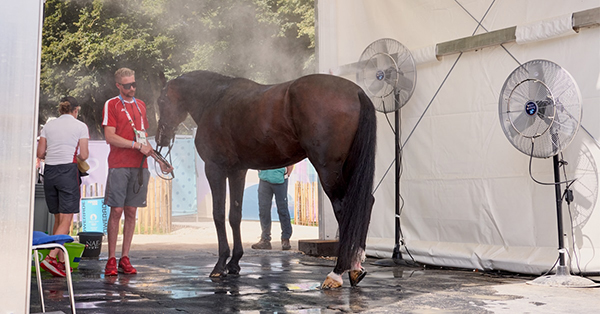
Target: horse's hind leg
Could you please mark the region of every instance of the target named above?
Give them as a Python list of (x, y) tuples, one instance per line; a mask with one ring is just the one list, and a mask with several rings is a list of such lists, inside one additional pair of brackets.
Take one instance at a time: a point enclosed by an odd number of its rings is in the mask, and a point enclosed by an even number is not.
[(206, 162), (205, 167), (205, 171), (211, 190), (213, 201), (213, 217), (218, 239), (219, 258), (215, 266), (210, 275), (210, 277), (218, 278), (221, 277), (225, 277), (227, 273), (226, 270), (225, 265), (230, 255), (230, 251), (227, 239), (225, 223), (225, 208), (226, 186), (226, 174), (227, 173), (214, 164)]
[[(375, 200), (372, 195), (368, 195), (366, 210), (356, 210), (358, 205), (344, 200), (346, 198), (347, 186), (339, 181), (339, 177), (335, 176), (327, 185), (327, 179), (322, 180), (324, 190), (331, 200), (334, 212), (339, 225), (339, 240), (338, 257), (336, 265), (333, 271), (329, 273), (322, 285), (322, 289), (329, 289), (341, 287), (343, 283), (342, 275), (349, 270), (349, 277), (351, 286), (356, 286), (365, 276), (367, 272), (362, 266), (362, 262), (365, 256), (364, 252), (366, 241), (366, 231), (358, 235), (350, 235), (362, 224), (368, 224), (370, 219), (371, 209)], [(355, 254), (351, 254), (351, 247), (357, 248)], [(330, 183), (335, 181), (335, 185)]]
[(229, 221), (231, 228), (234, 242), (232, 258), (227, 265), (228, 274), (239, 274), (240, 270), (239, 262), (243, 254), (243, 250), (241, 238), (241, 232), (240, 228), (242, 216), (242, 207), (243, 195), (247, 170), (240, 170), (228, 175), (230, 191), (230, 204)]

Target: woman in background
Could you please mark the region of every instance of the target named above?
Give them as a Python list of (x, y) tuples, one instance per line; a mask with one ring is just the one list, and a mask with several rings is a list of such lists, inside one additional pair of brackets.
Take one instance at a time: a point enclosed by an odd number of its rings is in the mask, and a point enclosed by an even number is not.
[[(89, 156), (88, 144), (89, 138), (89, 133), (87, 125), (77, 119), (80, 107), (74, 97), (68, 96), (61, 99), (59, 105), (60, 117), (48, 122), (41, 131), (37, 151), (37, 158), (45, 159), (44, 176), (44, 189), (46, 202), (50, 213), (54, 214), (55, 220), (52, 234), (68, 234), (74, 214), (79, 212), (80, 204), (80, 179), (77, 160), (85, 161)], [(54, 248), (41, 263), (41, 267), (55, 276), (66, 276), (66, 270), (64, 258), (62, 251)]]

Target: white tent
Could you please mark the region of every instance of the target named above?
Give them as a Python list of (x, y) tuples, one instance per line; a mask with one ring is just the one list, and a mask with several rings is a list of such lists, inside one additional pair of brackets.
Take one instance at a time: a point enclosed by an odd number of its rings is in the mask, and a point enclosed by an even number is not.
[[(406, 245), (402, 250), (403, 259), (409, 259), (406, 247), (417, 262), (437, 265), (538, 274), (551, 269), (558, 256), (558, 239), (554, 187), (536, 184), (528, 175), (529, 157), (515, 149), (505, 136), (499, 123), (498, 102), (501, 87), (511, 72), (521, 64), (534, 59), (545, 59), (557, 63), (571, 73), (581, 90), (583, 113), (582, 126), (575, 139), (564, 152), (568, 176), (580, 178), (574, 186), (575, 201), (569, 206), (563, 205), (566, 240), (571, 266), (575, 272), (591, 273), (600, 271), (600, 259), (595, 252), (600, 248), (600, 217), (598, 199), (598, 171), (600, 160), (600, 75), (600, 31), (598, 19), (600, 3), (596, 0), (579, 1), (541, 0), (519, 1), (460, 0), (456, 1), (424, 0), (420, 1), (398, 0), (318, 0), (317, 5), (317, 47), (320, 72), (336, 74), (355, 80), (356, 73), (349, 70), (369, 44), (380, 38), (394, 38), (412, 51), (417, 61), (417, 84), (412, 98), (401, 110), (401, 143), (405, 144), (402, 163), (401, 194), (404, 200), (401, 217), (401, 227)], [(376, 182), (383, 181), (375, 193), (376, 200), (367, 243), (367, 254), (390, 258), (394, 247), (394, 175), (385, 173), (394, 160), (394, 138), (384, 114), (379, 113)], [(440, 44), (506, 29), (517, 38), (503, 44), (440, 56)], [(533, 159), (533, 176), (540, 181), (553, 182), (552, 159)], [(578, 17), (591, 18), (592, 27), (573, 30), (573, 12)], [(336, 237), (330, 218), (324, 220), (326, 237)]]

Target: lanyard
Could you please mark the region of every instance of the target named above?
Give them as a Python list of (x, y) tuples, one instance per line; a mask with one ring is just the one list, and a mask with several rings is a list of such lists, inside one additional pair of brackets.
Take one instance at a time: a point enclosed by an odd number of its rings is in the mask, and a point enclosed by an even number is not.
[[(119, 95), (120, 100), (124, 108), (124, 110), (134, 130), (135, 133), (137, 130), (135, 126), (134, 122), (131, 117), (126, 108), (125, 102), (122, 97), (123, 96)], [(141, 125), (141, 129), (144, 130), (144, 123), (141, 111), (137, 102), (134, 96), (133, 99), (133, 100), (140, 114)]]

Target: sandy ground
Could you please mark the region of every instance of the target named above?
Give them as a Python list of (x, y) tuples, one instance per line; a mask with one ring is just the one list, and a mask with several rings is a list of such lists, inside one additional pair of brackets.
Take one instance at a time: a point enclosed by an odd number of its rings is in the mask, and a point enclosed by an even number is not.
[[(195, 222), (173, 222), (173, 227), (174, 231), (169, 234), (155, 235), (134, 234), (133, 245), (140, 244), (170, 244), (217, 244), (217, 236), (213, 221), (206, 220)], [(242, 239), (244, 245), (260, 241), (261, 232), (260, 223), (257, 221), (242, 221), (241, 225)], [(318, 239), (318, 227), (314, 226), (308, 226), (292, 225), (293, 232), (291, 240), (292, 246), (296, 248), (298, 239)], [(279, 222), (273, 222), (271, 232), (273, 244), (280, 242), (281, 229)], [(227, 230), (228, 240), (231, 245), (232, 237), (231, 229), (227, 223)]]

